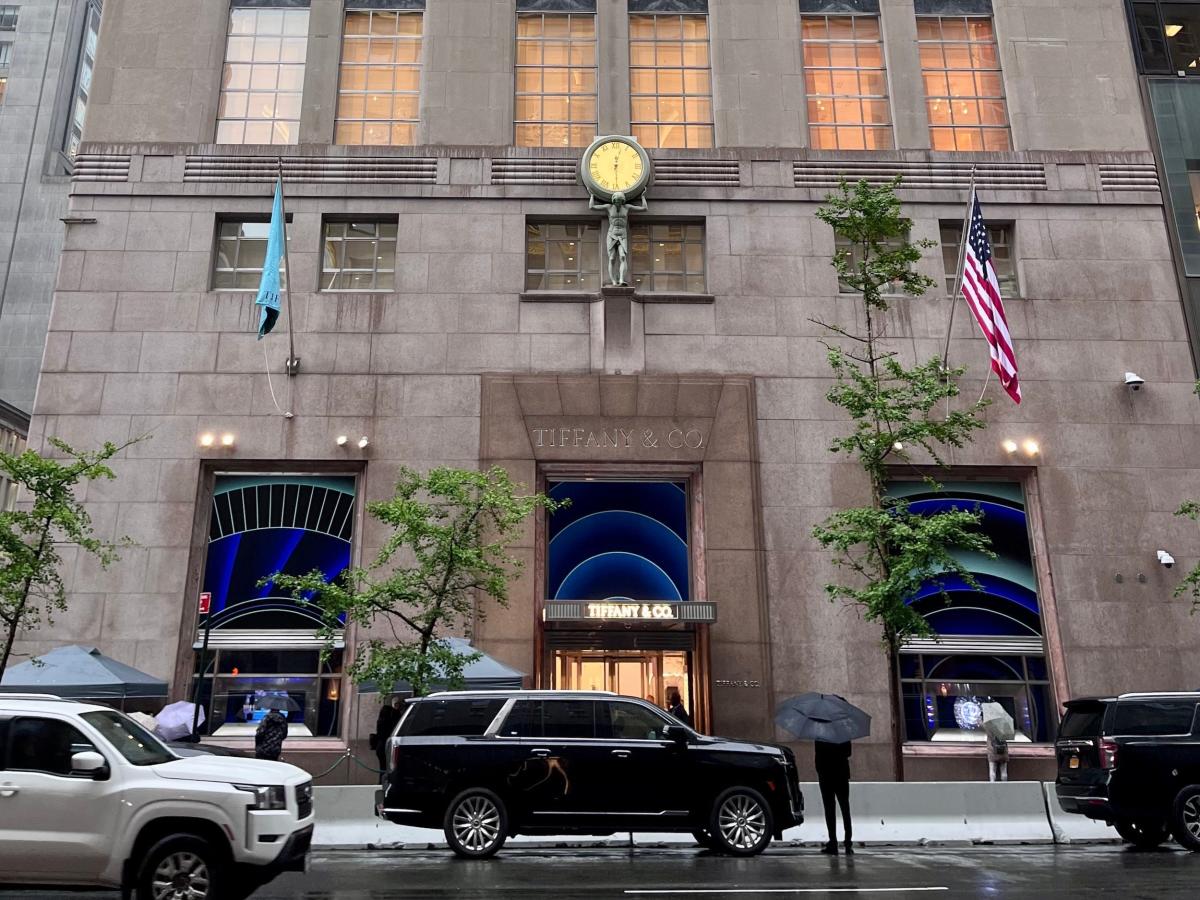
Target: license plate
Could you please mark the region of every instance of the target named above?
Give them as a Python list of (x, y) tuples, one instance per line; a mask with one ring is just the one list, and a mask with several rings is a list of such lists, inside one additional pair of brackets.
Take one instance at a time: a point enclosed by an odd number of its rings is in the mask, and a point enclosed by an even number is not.
[(1068, 769), (1078, 769), (1080, 766), (1080, 760), (1078, 756), (1072, 756), (1068, 763)]

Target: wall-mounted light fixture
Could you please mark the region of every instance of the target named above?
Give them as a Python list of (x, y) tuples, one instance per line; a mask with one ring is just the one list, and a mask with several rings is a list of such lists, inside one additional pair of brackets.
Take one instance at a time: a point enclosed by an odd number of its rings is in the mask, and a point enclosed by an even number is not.
[(208, 448), (212, 447), (215, 441), (215, 436), (210, 432), (205, 432), (199, 436), (199, 442), (201, 447)]
[(365, 449), (369, 444), (369, 439), (365, 436), (361, 436), (357, 443), (358, 449)]
[(1030, 439), (1026, 439), (1022, 445), (1025, 453), (1029, 456), (1037, 456), (1040, 452), (1040, 447), (1037, 441)]
[(336, 436), (336, 444), (340, 447), (344, 447), (348, 442), (348, 436), (344, 434)]
[(226, 448), (230, 448), (234, 446), (235, 442), (235, 435), (229, 431), (221, 435), (221, 445)]
[(1014, 454), (1018, 449), (1018, 444), (1014, 441), (1010, 439), (1007, 439), (1002, 442), (1002, 449), (1008, 454)]

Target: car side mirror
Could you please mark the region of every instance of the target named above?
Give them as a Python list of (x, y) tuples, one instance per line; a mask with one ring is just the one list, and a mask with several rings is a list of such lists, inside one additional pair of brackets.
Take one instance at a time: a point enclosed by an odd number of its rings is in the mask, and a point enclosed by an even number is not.
[(71, 755), (71, 773), (86, 776), (98, 781), (107, 779), (111, 773), (104, 757), (96, 751), (83, 751)]
[(689, 734), (686, 728), (681, 725), (666, 725), (663, 729), (664, 735), (670, 740), (679, 745), (686, 745), (689, 741)]

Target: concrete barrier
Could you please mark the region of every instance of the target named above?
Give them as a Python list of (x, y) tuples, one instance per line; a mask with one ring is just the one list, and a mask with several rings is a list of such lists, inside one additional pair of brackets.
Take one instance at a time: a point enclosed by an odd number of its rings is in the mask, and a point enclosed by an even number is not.
[[(1062, 812), (1051, 786), (1035, 782), (946, 782), (852, 783), (850, 797), (855, 841), (870, 844), (981, 843), (1042, 843), (1108, 839), (1116, 836), (1112, 829)], [(374, 786), (315, 787), (314, 798), (317, 819), (313, 846), (327, 848), (389, 847), (415, 849), (446, 846), (441, 830), (396, 825), (373, 816)], [(695, 845), (689, 833), (619, 833), (606, 838), (583, 836), (518, 836), (509, 843), (528, 846), (650, 846)], [(805, 823), (784, 832), (785, 844), (817, 844), (826, 839), (823, 811), (818, 787), (814, 782), (801, 785), (805, 800)]]
[(1045, 783), (1044, 787), (1046, 807), (1055, 843), (1065, 844), (1087, 842), (1116, 841), (1122, 840), (1115, 829), (1101, 821), (1090, 819), (1081, 815), (1068, 813), (1063, 810), (1058, 800), (1054, 783)]

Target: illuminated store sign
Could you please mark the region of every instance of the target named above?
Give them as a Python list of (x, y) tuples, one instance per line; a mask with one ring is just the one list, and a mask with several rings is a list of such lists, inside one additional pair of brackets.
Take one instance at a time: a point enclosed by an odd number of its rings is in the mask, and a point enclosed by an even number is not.
[(646, 602), (621, 600), (565, 600), (551, 599), (544, 602), (543, 617), (545, 621), (581, 621), (639, 623), (666, 625), (677, 623), (713, 623), (717, 621), (716, 603), (712, 601), (650, 601)]
[(585, 608), (586, 618), (597, 619), (678, 620), (678, 615), (671, 603), (602, 602), (588, 602)]

